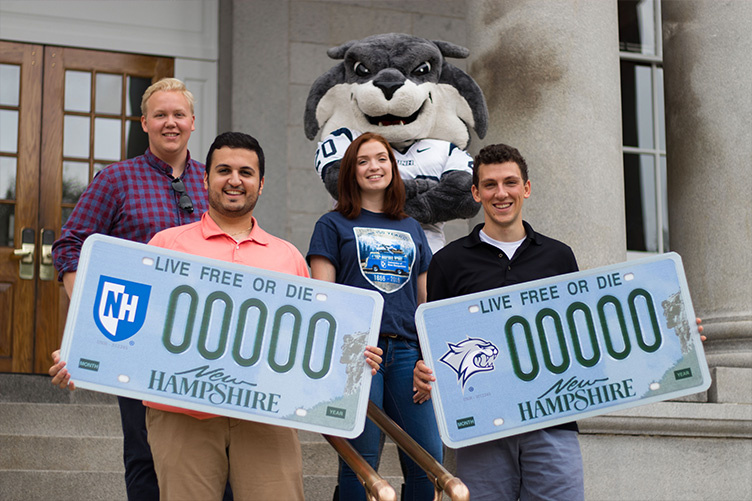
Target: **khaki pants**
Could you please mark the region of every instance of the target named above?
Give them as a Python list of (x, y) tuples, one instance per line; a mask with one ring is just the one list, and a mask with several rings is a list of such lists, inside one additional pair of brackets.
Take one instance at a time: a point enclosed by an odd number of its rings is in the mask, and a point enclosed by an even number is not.
[(202, 420), (183, 414), (148, 408), (146, 418), (148, 439), (154, 459), (161, 501), (221, 500), (229, 477), (235, 501), (258, 500), (303, 500), (301, 451), (296, 430), (226, 417), (218, 417)]

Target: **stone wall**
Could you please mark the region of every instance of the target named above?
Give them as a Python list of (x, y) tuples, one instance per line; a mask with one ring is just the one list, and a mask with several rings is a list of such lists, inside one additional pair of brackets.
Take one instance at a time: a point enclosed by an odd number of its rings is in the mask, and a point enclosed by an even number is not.
[[(220, 38), (220, 70), (233, 84), (220, 84), (220, 120), (230, 114), (229, 127), (256, 135), (268, 154), (266, 184), (256, 214), (264, 228), (291, 241), (305, 254), (315, 220), (333, 206), (312, 166), (316, 143), (305, 139), (302, 122), (306, 98), (312, 82), (336, 63), (325, 55), (328, 48), (376, 33), (401, 32), (458, 43), (471, 49), (471, 61), (451, 61), (474, 75), (487, 96), (491, 117), (489, 134), (482, 144), (499, 141), (518, 146), (531, 164), (533, 195), (526, 205), (526, 217), (542, 231), (572, 244), (584, 268), (625, 260), (616, 2), (577, 2), (573, 0), (418, 0), (384, 1), (222, 0), (220, 33), (231, 31)], [(676, 402), (659, 403), (581, 421), (587, 499), (618, 499), (752, 499), (752, 370), (749, 366), (749, 242), (749, 140), (736, 150), (731, 138), (749, 137), (749, 127), (712, 133), (713, 142), (698, 141), (693, 151), (686, 132), (735, 122), (724, 118), (751, 106), (750, 78), (735, 77), (722, 86), (719, 74), (729, 68), (748, 77), (750, 67), (740, 48), (750, 46), (751, 5), (743, 0), (695, 0), (684, 2), (663, 2), (670, 17), (665, 23), (667, 96), (672, 85), (681, 90), (667, 97), (668, 119), (669, 188), (672, 232), (681, 231), (687, 238), (672, 234), (672, 241), (691, 257), (684, 262), (700, 316), (707, 312), (708, 347), (719, 363), (713, 365), (711, 390)], [(470, 226), (464, 221), (447, 225), (447, 240), (464, 235)], [(714, 69), (710, 74), (683, 71), (693, 66), (695, 56)], [(724, 305), (734, 305), (732, 328), (725, 328)], [(716, 254), (719, 245), (730, 242), (737, 246)], [(672, 165), (671, 155), (684, 155), (686, 159)], [(716, 166), (713, 158), (733, 159)], [(474, 153), (481, 143), (476, 139), (469, 149)], [(706, 174), (723, 168), (723, 177)], [(717, 269), (724, 270), (726, 278), (714, 277)], [(705, 96), (688, 92), (706, 89)], [(702, 112), (701, 124), (692, 117)]]
[[(257, 136), (267, 155), (267, 168), (264, 192), (255, 213), (263, 226), (271, 232), (289, 240), (305, 254), (316, 219), (332, 208), (332, 202), (314, 168), (315, 141), (306, 139), (303, 129), (304, 108), (309, 89), (315, 79), (337, 63), (326, 55), (326, 50), (348, 41), (379, 33), (400, 32), (467, 45), (465, 2), (456, 0), (382, 1), (347, 1), (250, 0), (232, 2), (232, 45), (222, 47), (220, 59), (232, 57), (232, 96), (220, 96), (220, 108), (224, 100), (231, 102), (232, 128)], [(467, 232), (467, 222), (449, 224), (448, 239), (457, 238)], [(454, 64), (465, 69), (465, 60), (452, 60)]]

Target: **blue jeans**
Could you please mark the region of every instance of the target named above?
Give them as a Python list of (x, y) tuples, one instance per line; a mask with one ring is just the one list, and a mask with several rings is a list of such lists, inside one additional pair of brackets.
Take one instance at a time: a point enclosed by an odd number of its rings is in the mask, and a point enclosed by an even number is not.
[[(430, 454), (438, 461), (442, 461), (443, 452), (432, 405), (430, 401), (423, 404), (413, 404), (413, 367), (420, 357), (417, 342), (398, 338), (380, 337), (378, 345), (384, 352), (383, 362), (379, 371), (372, 379), (370, 394), (370, 400), (376, 404)], [(434, 496), (434, 486), (428, 479), (424, 471), (400, 450), (399, 452), (400, 462), (405, 482), (402, 499), (406, 501), (421, 501), (432, 500)], [(382, 433), (376, 425), (367, 419), (364, 431), (360, 436), (350, 441), (355, 448), (374, 469), (378, 469), (380, 457)], [(365, 500), (365, 492), (353, 471), (340, 458), (339, 489), (340, 501)]]

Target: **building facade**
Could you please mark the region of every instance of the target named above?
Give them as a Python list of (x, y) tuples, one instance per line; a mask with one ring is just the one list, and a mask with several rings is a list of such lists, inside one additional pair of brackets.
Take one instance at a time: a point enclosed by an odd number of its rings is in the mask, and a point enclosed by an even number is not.
[[(620, 262), (645, 253), (675, 251), (682, 256), (695, 309), (708, 337), (705, 347), (714, 382), (709, 391), (678, 402), (661, 403), (581, 421), (588, 499), (752, 499), (752, 211), (752, 130), (746, 122), (752, 111), (752, 2), (741, 0), (430, 0), (335, 0), (33, 1), (0, 1), (0, 261), (0, 312), (0, 340), (0, 372), (45, 372), (49, 353), (59, 343), (66, 305), (61, 288), (45, 272), (43, 244), (55, 236), (82, 187), (102, 165), (139, 152), (138, 116), (128, 94), (157, 75), (175, 74), (198, 96), (197, 129), (188, 148), (200, 160), (216, 132), (233, 129), (256, 135), (267, 154), (266, 184), (256, 215), (266, 229), (291, 241), (304, 253), (315, 222), (332, 204), (312, 166), (316, 144), (305, 138), (302, 115), (310, 84), (335, 63), (325, 55), (328, 48), (373, 34), (395, 32), (454, 42), (470, 49), (470, 59), (451, 61), (471, 74), (485, 93), (490, 113), (489, 132), (483, 140), (474, 137), (469, 151), (500, 141), (518, 147), (530, 164), (533, 195), (526, 203), (526, 218), (541, 232), (571, 244), (583, 269)], [(22, 264), (9, 256), (24, 243), (34, 243), (33, 279), (20, 279)], [(465, 234), (479, 218), (447, 225), (448, 240)], [(124, 106), (107, 107), (115, 99)]]

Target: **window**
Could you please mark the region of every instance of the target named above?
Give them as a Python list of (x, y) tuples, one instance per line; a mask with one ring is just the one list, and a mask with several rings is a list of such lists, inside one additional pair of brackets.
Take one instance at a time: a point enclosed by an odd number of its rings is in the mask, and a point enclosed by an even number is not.
[[(100, 167), (114, 161), (142, 154), (149, 141), (140, 124), (140, 101), (144, 90), (151, 82), (174, 73), (174, 62), (172, 58), (0, 41), (0, 253), (6, 257), (34, 236), (37, 256), (41, 253), (40, 243), (48, 243), (60, 234), (61, 221), (67, 217), (81, 192)], [(54, 268), (35, 256), (32, 275), (27, 268), (22, 271), (18, 260), (0, 259), (0, 372), (47, 372), (49, 353), (59, 347), (68, 305), (67, 294), (55, 278)]]
[(619, 0), (618, 5), (621, 78), (622, 110), (627, 251), (660, 253), (669, 250), (666, 178), (666, 161), (661, 29), (660, 20), (660, 2), (653, 0)]
[(14, 233), (17, 167), (19, 154), (18, 147), (18, 142), (20, 110), (21, 66), (17, 64), (0, 64), (0, 247), (14, 247)]
[(151, 83), (151, 78), (134, 76), (123, 73), (110, 73), (88, 70), (65, 70), (64, 101), (62, 186), (62, 223), (66, 221), (81, 194), (97, 172), (111, 163), (143, 154), (148, 145), (147, 135), (142, 131), (140, 121), (141, 96)]

